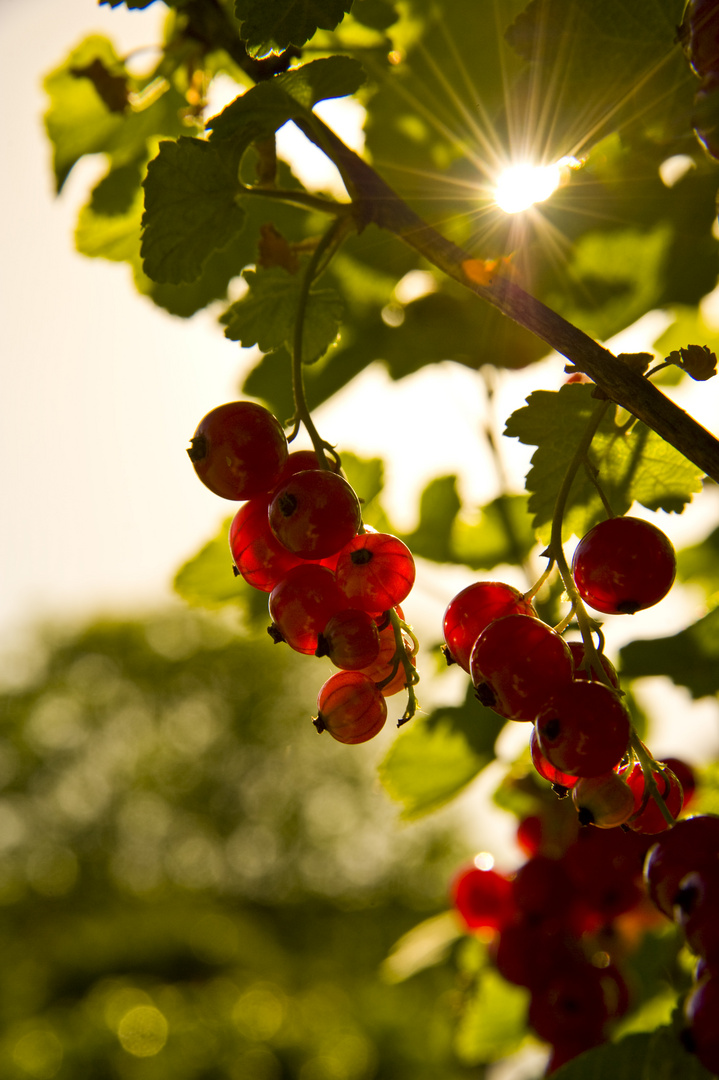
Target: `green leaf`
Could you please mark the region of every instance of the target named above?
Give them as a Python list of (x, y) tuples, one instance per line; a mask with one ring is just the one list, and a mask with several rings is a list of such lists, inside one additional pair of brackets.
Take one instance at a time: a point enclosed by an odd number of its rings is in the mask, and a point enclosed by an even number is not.
[(393, 4), (384, 0), (358, 0), (352, 12), (354, 19), (366, 26), (379, 31), (384, 31), (398, 21), (399, 15)]
[(462, 563), (474, 569), (489, 569), (501, 563), (519, 565), (526, 559), (536, 542), (528, 506), (528, 498), (524, 495), (501, 495), (481, 508), (470, 518), (461, 511), (453, 525), (451, 535), (451, 548), (454, 561)]
[(215, 250), (225, 249), (243, 229), (245, 211), (237, 204), (239, 153), (234, 146), (220, 143), (216, 146), (196, 138), (182, 137), (176, 142), (162, 141), (158, 156), (150, 162), (145, 182), (145, 210), (142, 220), (144, 231), (141, 249), (146, 274), (155, 281), (175, 284), (194, 281), (200, 276), (204, 263)]
[(719, 590), (719, 526), (699, 543), (681, 550), (677, 553), (677, 570), (679, 578), (686, 582), (700, 584), (709, 596)]
[(182, 126), (178, 113), (185, 100), (171, 87), (149, 106), (144, 108), (129, 106), (122, 111), (114, 111), (108, 107), (91, 78), (80, 76), (72, 72), (91, 68), (94, 63), (100, 63), (109, 77), (126, 79), (129, 88), (141, 85), (130, 77), (110, 41), (97, 35), (87, 38), (71, 52), (65, 61), (45, 77), (44, 86), (51, 102), (45, 116), (45, 126), (54, 149), (53, 160), (57, 192), (61, 190), (69, 173), (83, 155), (105, 152), (121, 161), (135, 158), (144, 150), (149, 139), (157, 135), (173, 136), (181, 132)]
[(440, 708), (427, 717), (418, 717), (400, 733), (380, 766), (379, 773), (381, 781), (391, 797), (403, 804), (402, 817), (407, 820), (413, 820), (447, 803), (469, 784), (494, 757), (494, 743), (505, 722), (496, 713), (478, 703), (470, 686), (464, 703), (460, 707)]
[(207, 127), (212, 130), (211, 141), (218, 141), (232, 138), (241, 140), (244, 146), (275, 131), (290, 119), (307, 116), (318, 101), (351, 95), (364, 83), (365, 75), (358, 61), (344, 56), (334, 56), (316, 60), (259, 83), (233, 101), (219, 114), (209, 119)]
[[(625, 514), (635, 500), (649, 509), (680, 512), (691, 499), (692, 493), (700, 491), (703, 473), (642, 423), (635, 423), (628, 432), (617, 422), (615, 409), (610, 407), (600, 424), (587, 456), (590, 468), (580, 468), (574, 478), (567, 502), (562, 531), (564, 537), (574, 534), (580, 537), (607, 514), (590, 474), (592, 470), (615, 514)], [(529, 506), (538, 535), (545, 544), (549, 540), (556, 497), (588, 423), (597, 406), (590, 385), (566, 384), (558, 391), (536, 391), (529, 396), (527, 403), (508, 418), (505, 434), (529, 445), (537, 445), (526, 480), (526, 487), (530, 493)]]
[[(243, 275), (249, 287), (247, 294), (228, 309), (221, 317), (221, 322), (226, 325), (225, 336), (245, 347), (256, 345), (265, 353), (285, 347), (292, 351), (295, 326), (303, 277), (301, 272), (292, 274), (280, 266), (256, 271), (246, 271)], [(321, 357), (336, 339), (343, 316), (343, 300), (334, 290), (313, 285), (310, 290), (305, 311), (302, 352), (303, 363), (312, 363)]]
[(419, 522), (413, 533), (401, 536), (404, 541), (416, 555), (439, 562), (454, 562), (450, 540), (452, 525), (462, 504), (456, 489), (457, 481), (455, 476), (445, 476), (431, 480), (423, 491), (420, 499)]
[(278, 0), (235, 0), (235, 15), (242, 22), (241, 33), (250, 55), (264, 55), (272, 51), (281, 52), (291, 45), (302, 46), (313, 37), (318, 29), (334, 30), (352, 6), (352, 0)]
[(620, 650), (621, 676), (629, 679), (657, 675), (666, 675), (678, 685), (687, 687), (694, 699), (719, 693), (719, 606), (701, 619), (673, 636), (631, 642)]
[(231, 555), (228, 544), (228, 533), (232, 518), (228, 518), (223, 524), (217, 536), (203, 546), (199, 552), (179, 569), (174, 580), (174, 591), (190, 606), (214, 609), (229, 603), (242, 603), (243, 597), (241, 590), (242, 582), (234, 578)]
[(463, 1009), (455, 1041), (455, 1048), (458, 1056), (465, 1066), (469, 1066), (496, 1061), (511, 1054), (519, 1047), (526, 1037), (527, 1011), (531, 993), (526, 989), (507, 982), (489, 965), (480, 973), (477, 985)]
[(557, 1070), (551, 1075), (558, 1080), (679, 1080), (709, 1080), (710, 1074), (699, 1062), (697, 1058), (685, 1050), (670, 1027), (662, 1027), (651, 1033), (640, 1033), (629, 1035), (615, 1043), (606, 1044), (582, 1054)]

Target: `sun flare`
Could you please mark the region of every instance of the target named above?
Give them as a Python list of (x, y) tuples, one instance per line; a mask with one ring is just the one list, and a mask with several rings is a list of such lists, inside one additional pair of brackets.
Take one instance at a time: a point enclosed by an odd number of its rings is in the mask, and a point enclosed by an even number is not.
[(569, 168), (575, 167), (578, 163), (572, 158), (563, 158), (551, 165), (536, 165), (525, 163), (509, 166), (499, 176), (494, 187), (494, 201), (506, 214), (514, 214), (525, 210), (537, 203), (546, 201), (562, 183)]

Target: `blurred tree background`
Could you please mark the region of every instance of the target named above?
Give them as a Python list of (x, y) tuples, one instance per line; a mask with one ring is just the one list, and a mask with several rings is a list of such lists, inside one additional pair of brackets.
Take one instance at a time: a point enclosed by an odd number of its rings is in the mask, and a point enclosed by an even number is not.
[(95, 623), (78, 631), (46, 631), (38, 642), (35, 675), (2, 694), (3, 734), (0, 749), (0, 935), (4, 960), (0, 974), (0, 1076), (8, 1080), (61, 1078), (149, 1080), (349, 1080), (468, 1076), (451, 1056), (455, 988), (450, 968), (440, 964), (401, 984), (380, 976), (381, 965), (396, 941), (422, 918), (447, 907), (446, 881), (460, 854), (446, 817), (398, 830), (397, 812), (376, 782), (376, 749), (344, 746), (316, 735), (306, 712), (318, 682), (303, 658), (244, 635), (225, 618), (172, 610), (141, 621)]

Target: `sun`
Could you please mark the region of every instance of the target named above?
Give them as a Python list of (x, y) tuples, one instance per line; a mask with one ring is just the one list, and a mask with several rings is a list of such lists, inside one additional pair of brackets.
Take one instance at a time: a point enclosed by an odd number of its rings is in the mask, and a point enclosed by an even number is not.
[(508, 214), (514, 214), (525, 210), (537, 203), (546, 201), (564, 181), (568, 169), (577, 167), (578, 162), (572, 158), (563, 158), (551, 165), (537, 165), (526, 163), (511, 165), (499, 174), (494, 187), (494, 200), (497, 206)]

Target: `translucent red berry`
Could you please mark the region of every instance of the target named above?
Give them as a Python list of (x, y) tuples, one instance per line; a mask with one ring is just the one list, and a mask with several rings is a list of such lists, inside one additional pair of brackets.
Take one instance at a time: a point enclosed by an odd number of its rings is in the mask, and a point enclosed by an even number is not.
[(330, 618), (319, 637), (316, 655), (327, 656), (337, 667), (347, 670), (359, 670), (367, 667), (377, 660), (380, 650), (380, 637), (376, 622), (368, 612), (355, 609), (347, 609), (338, 612)]
[(578, 777), (561, 771), (551, 764), (542, 753), (539, 744), (536, 728), (532, 727), (529, 744), (531, 759), (535, 769), (539, 775), (550, 783), (561, 788), (571, 789), (577, 781)]
[(269, 502), (269, 495), (259, 495), (245, 503), (237, 512), (231, 524), (229, 534), (229, 544), (234, 563), (239, 573), (248, 584), (261, 591), (271, 592), (290, 569), (299, 564), (300, 560), (279, 543), (270, 529), (267, 514)]
[(346, 601), (337, 586), (332, 573), (328, 568), (313, 564), (301, 564), (288, 572), (269, 594), (269, 611), (273, 624), (270, 631), (277, 640), (284, 640), (296, 651), (307, 654), (314, 654), (318, 646), (319, 636), (332, 616), (346, 606)]
[[(586, 666), (586, 650), (583, 641), (568, 641), (568, 645), (571, 652), (574, 664), (574, 678), (583, 680), (602, 681), (598, 672)], [(600, 664), (610, 684), (619, 689), (619, 677), (612, 663), (602, 652), (599, 656)]]
[(373, 613), (383, 612), (402, 602), (410, 592), (415, 580), (415, 566), (413, 557), (408, 547), (398, 538), (386, 533), (367, 532), (354, 537), (340, 552), (335, 572), (338, 584), (347, 597), (351, 605)]
[(348, 744), (358, 744), (373, 738), (384, 726), (387, 716), (387, 707), (385, 699), (371, 679), (357, 671), (341, 671), (331, 676), (320, 689), (317, 702), (318, 715), (313, 722), (319, 732), (327, 731), (337, 741)]
[(678, 821), (673, 827), (662, 834), (648, 851), (644, 867), (644, 878), (650, 896), (654, 902), (668, 917), (672, 919), (673, 909), (681, 880), (692, 871), (712, 870), (719, 861), (719, 816), (709, 815), (697, 815)]
[(470, 671), (470, 656), (473, 646), (480, 634), (493, 621), (504, 616), (518, 614), (533, 616), (537, 614), (531, 602), (525, 599), (519, 590), (503, 582), (483, 581), (474, 583), (461, 591), (449, 602), (444, 614), (444, 638), (451, 657), (457, 663), (466, 671)]
[[(670, 827), (655, 800), (646, 787), (645, 777), (641, 765), (637, 762), (622, 773), (634, 797), (634, 815), (628, 823), (630, 828), (638, 833), (655, 834), (665, 831)], [(655, 769), (653, 775), (658, 791), (672, 817), (676, 818), (681, 811), (683, 804), (683, 791), (680, 782), (669, 767)]]
[(345, 479), (338, 474), (324, 470), (306, 470), (295, 474), (283, 485), (276, 490), (269, 508), (268, 517), (271, 529), (275, 536), (287, 549), (301, 558), (311, 560), (323, 559), (339, 552), (355, 535), (361, 523), (360, 505), (355, 492)]
[(654, 525), (641, 519), (630, 517), (618, 517), (605, 520), (592, 528), (579, 542), (573, 556), (572, 571), (577, 588), (583, 600), (596, 610), (609, 614), (630, 614), (653, 606), (665, 597), (671, 588), (676, 572), (676, 560), (673, 546), (664, 533)]
[(267, 410), (254, 402), (241, 401), (224, 404), (210, 411), (200, 422), (187, 451), (197, 475), (204, 484), (217, 495), (230, 500), (242, 501), (271, 490), (278, 480), (288, 458), (288, 445), (281, 423)]
[(593, 825), (599, 828), (612, 828), (626, 823), (634, 812), (635, 805), (633, 792), (624, 780), (613, 770), (600, 776), (580, 778), (572, 790), (572, 801), (577, 809), (580, 825)]
[(453, 905), (468, 928), (474, 930), (483, 928), (496, 930), (508, 921), (513, 911), (512, 892), (511, 882), (493, 869), (480, 869), (472, 865), (458, 874), (452, 883), (451, 896)]
[(515, 720), (532, 721), (539, 710), (560, 686), (572, 682), (573, 664), (569, 647), (562, 637), (548, 625), (529, 615), (513, 614), (494, 620), (477, 638), (470, 657), (470, 672), (480, 700), (503, 716)]
[(710, 975), (703, 978), (693, 989), (686, 999), (684, 1006), (685, 1030), (682, 1034), (682, 1040), (687, 1048), (694, 1053), (709, 1072), (715, 1075), (719, 1073), (719, 1024), (716, 1020), (719, 1016), (719, 976)]
[(594, 777), (610, 771), (619, 763), (627, 749), (631, 729), (629, 715), (616, 692), (603, 684), (587, 681), (574, 681), (560, 688), (538, 713), (536, 719), (536, 728), (539, 747), (544, 757), (560, 771), (580, 777)]

